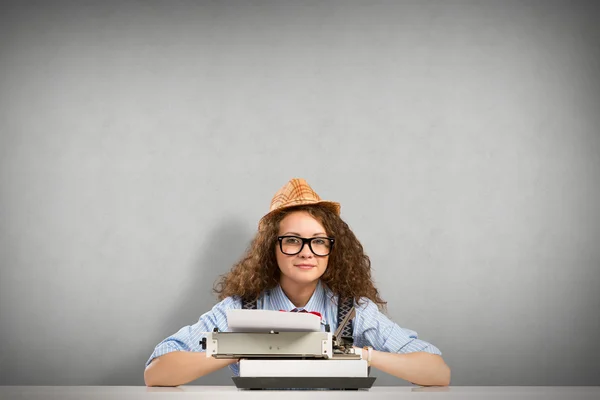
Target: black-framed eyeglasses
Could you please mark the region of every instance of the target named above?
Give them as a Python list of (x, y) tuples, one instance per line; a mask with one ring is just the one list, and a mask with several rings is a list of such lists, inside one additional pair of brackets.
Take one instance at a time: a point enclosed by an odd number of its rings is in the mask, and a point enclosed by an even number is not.
[(303, 238), (296, 236), (278, 236), (278, 240), (281, 252), (287, 255), (295, 255), (301, 252), (305, 244), (308, 244), (309, 248), (312, 252), (314, 254), (318, 256), (326, 256), (330, 254), (334, 243), (334, 238), (324, 237)]

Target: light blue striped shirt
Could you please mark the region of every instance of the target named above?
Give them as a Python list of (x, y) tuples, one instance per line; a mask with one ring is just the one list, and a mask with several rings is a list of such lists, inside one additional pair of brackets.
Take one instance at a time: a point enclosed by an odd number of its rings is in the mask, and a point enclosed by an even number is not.
[[(426, 352), (441, 355), (440, 350), (433, 345), (417, 338), (417, 333), (411, 330), (402, 328), (380, 312), (376, 304), (369, 299), (363, 298), (360, 305), (355, 304), (356, 315), (353, 321), (353, 331), (354, 345), (358, 347), (372, 346), (375, 350), (396, 353)], [(226, 312), (231, 309), (241, 309), (241, 299), (237, 297), (227, 297), (201, 316), (198, 322), (193, 325), (184, 327), (158, 344), (146, 364), (147, 365), (155, 358), (174, 351), (185, 351), (204, 352), (199, 344), (206, 332), (212, 332), (215, 327), (222, 331), (228, 331)], [(337, 329), (337, 298), (326, 285), (319, 281), (315, 291), (306, 306), (297, 310), (318, 311), (322, 316), (322, 329), (325, 329), (324, 325), (329, 323), (332, 333)], [(273, 289), (265, 291), (257, 302), (257, 309), (276, 310), (291, 310), (296, 308), (279, 285)], [(229, 365), (235, 376), (239, 376), (239, 363)]]

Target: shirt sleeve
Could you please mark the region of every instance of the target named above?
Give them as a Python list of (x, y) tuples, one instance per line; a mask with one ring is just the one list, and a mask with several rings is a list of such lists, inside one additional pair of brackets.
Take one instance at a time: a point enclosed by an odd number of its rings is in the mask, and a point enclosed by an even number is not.
[(209, 311), (200, 316), (198, 322), (193, 325), (182, 327), (179, 331), (160, 342), (155, 348), (152, 354), (146, 363), (147, 367), (153, 359), (174, 351), (182, 351), (205, 352), (201, 347), (200, 342), (207, 332), (212, 332), (215, 327), (222, 331), (226, 331), (228, 328), (226, 315), (226, 311), (230, 309), (237, 309), (241, 308), (241, 302), (240, 298), (228, 297), (217, 304)]
[(355, 346), (359, 347), (368, 346), (372, 346), (375, 350), (396, 353), (401, 353), (424, 352), (440, 355), (442, 354), (438, 348), (428, 342), (418, 339), (417, 333), (409, 329), (402, 328), (380, 312), (376, 304), (368, 299), (362, 299), (361, 305), (355, 305), (356, 309), (356, 314), (353, 324)]

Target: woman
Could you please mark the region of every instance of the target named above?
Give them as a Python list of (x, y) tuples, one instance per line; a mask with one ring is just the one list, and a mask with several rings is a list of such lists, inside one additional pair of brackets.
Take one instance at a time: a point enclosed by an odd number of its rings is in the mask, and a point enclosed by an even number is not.
[(418, 339), (415, 332), (400, 327), (379, 311), (385, 305), (371, 279), (370, 259), (364, 254), (362, 246), (348, 226), (340, 217), (340, 203), (322, 200), (303, 179), (292, 179), (273, 196), (269, 213), (260, 220), (258, 232), (245, 255), (218, 283), (216, 287), (220, 302), (202, 316), (196, 324), (184, 327), (157, 345), (146, 365), (144, 376), (147, 386), (175, 386), (187, 383), (229, 365), (235, 375), (240, 375), (237, 360), (226, 360), (207, 357), (199, 345), (203, 332), (210, 332), (216, 327), (221, 331), (227, 331), (226, 310), (242, 308), (242, 302), (254, 302), (259, 309), (319, 312), (332, 331), (337, 328), (338, 303), (346, 299), (353, 299), (356, 313), (352, 325), (354, 346), (363, 349), (363, 358), (367, 359), (372, 367), (413, 383), (425, 386), (444, 386), (450, 383), (450, 370), (441, 357), (441, 353), (434, 345)]

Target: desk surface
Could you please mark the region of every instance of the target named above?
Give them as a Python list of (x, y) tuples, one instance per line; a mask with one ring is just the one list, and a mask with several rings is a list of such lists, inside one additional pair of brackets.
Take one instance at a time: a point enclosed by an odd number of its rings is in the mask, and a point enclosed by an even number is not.
[(257, 400), (280, 399), (284, 393), (286, 399), (313, 398), (343, 400), (364, 398), (375, 399), (401, 399), (406, 398), (422, 400), (431, 399), (441, 400), (454, 399), (556, 399), (600, 399), (600, 386), (588, 387), (563, 386), (557, 387), (530, 387), (526, 386), (514, 387), (490, 387), (482, 386), (472, 387), (462, 386), (440, 387), (374, 387), (369, 390), (349, 391), (313, 391), (239, 390), (232, 386), (183, 386), (172, 388), (156, 388), (124, 386), (0, 386), (0, 400), (23, 399), (95, 399), (110, 400), (115, 399), (132, 400), (143, 399), (159, 400), (198, 399), (228, 399)]

